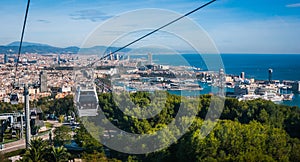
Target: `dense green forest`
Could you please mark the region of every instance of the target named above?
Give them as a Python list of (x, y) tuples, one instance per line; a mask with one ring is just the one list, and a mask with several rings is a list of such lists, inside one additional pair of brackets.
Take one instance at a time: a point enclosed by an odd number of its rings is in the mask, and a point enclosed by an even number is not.
[[(273, 102), (258, 99), (250, 101), (240, 102), (236, 99), (226, 97), (224, 109), (219, 120), (213, 130), (206, 138), (201, 138), (200, 131), (211, 100), (211, 95), (203, 95), (197, 98), (187, 98), (169, 94), (164, 95), (157, 93), (138, 92), (126, 97), (126, 94), (114, 95), (107, 93), (99, 95), (99, 103), (107, 118), (112, 122), (118, 120), (117, 126), (121, 129), (129, 132), (142, 134), (157, 131), (173, 120), (179, 108), (189, 109), (189, 111), (197, 110), (197, 116), (188, 130), (180, 139), (169, 147), (162, 150), (144, 155), (129, 155), (116, 152), (113, 157), (125, 161), (228, 161), (300, 161), (300, 111), (298, 107), (292, 107), (274, 104)], [(156, 115), (152, 118), (146, 119), (139, 119), (135, 117), (145, 109), (147, 112), (147, 108), (156, 109), (162, 106), (164, 108)], [(165, 97), (165, 103), (157, 102), (154, 98), (162, 98)], [(139, 107), (143, 109), (135, 109), (131, 107)], [(127, 112), (132, 112), (126, 115), (122, 111)], [(170, 135), (165, 138), (172, 138)]]

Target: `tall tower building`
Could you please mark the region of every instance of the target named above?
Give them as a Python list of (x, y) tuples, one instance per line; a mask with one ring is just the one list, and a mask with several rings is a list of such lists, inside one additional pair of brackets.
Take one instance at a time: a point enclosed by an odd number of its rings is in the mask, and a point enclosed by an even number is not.
[(225, 83), (225, 74), (224, 69), (220, 69), (219, 72), (219, 85), (218, 86), (219, 90), (219, 94), (220, 96), (224, 96), (225, 94), (224, 95)]
[(119, 58), (119, 54), (116, 54), (115, 56), (115, 60), (119, 60), (120, 56)]
[(4, 62), (5, 64), (8, 63), (8, 58), (7, 54), (4, 54)]
[(152, 54), (150, 53), (148, 53), (148, 64), (151, 65), (152, 65)]
[(269, 76), (268, 74), (268, 80), (270, 84), (272, 81), (272, 77), (273, 69), (269, 69), (268, 72)]
[(114, 56), (111, 52), (110, 55), (110, 60), (114, 60)]
[(47, 72), (45, 71), (41, 71), (40, 74), (39, 78), (40, 84), (40, 92), (47, 92), (48, 91), (47, 86)]
[(58, 54), (57, 61), (58, 65), (60, 65), (60, 59), (61, 61), (60, 57), (60, 54)]
[(240, 74), (241, 79), (243, 79), (244, 81), (245, 77), (245, 72), (241, 72), (241, 76)]

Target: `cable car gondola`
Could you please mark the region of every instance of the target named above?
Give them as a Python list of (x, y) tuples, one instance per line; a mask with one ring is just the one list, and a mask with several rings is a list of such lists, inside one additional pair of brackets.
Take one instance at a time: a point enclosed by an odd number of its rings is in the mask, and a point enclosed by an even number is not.
[(13, 104), (18, 104), (19, 102), (19, 98), (17, 93), (12, 93), (10, 96), (10, 103)]

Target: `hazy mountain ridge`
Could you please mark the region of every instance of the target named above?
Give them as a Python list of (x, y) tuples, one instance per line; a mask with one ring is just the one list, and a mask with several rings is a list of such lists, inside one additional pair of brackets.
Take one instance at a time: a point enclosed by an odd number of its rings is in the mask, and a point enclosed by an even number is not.
[[(79, 48), (77, 47), (73, 47), (61, 48), (49, 46), (23, 46), (22, 49), (21, 53), (35, 53), (42, 54), (53, 53), (57, 54), (62, 53), (72, 53), (74, 54), (78, 52)], [(3, 54), (16, 54), (18, 51), (19, 46), (0, 46), (0, 53)]]
[[(72, 46), (64, 48), (51, 46), (46, 44), (27, 42), (23, 42), (22, 49), (21, 53), (28, 53), (47, 54), (51, 53), (56, 54), (67, 54), (65, 53), (74, 54), (94, 54), (101, 55), (116, 51), (121, 47), (94, 46), (87, 48), (80, 48), (76, 46)], [(133, 54), (144, 54), (151, 53), (158, 54), (183, 53), (189, 53), (192, 51), (184, 50), (173, 50), (161, 48), (151, 47), (148, 47), (144, 48), (136, 48), (138, 49), (130, 48), (125, 48), (117, 52), (129, 52)], [(14, 54), (18, 53), (19, 45), (20, 42), (16, 41), (6, 45), (0, 45), (0, 54)]]
[[(84, 54), (102, 54), (111, 52), (115, 51), (120, 48), (118, 47), (96, 46), (88, 48), (80, 48), (76, 46), (72, 46), (64, 48), (51, 46), (46, 44), (27, 42), (23, 42), (22, 46), (22, 50), (21, 53), (30, 53), (47, 54), (51, 53), (58, 54), (64, 53), (75, 54), (79, 54), (77, 53)], [(6, 45), (0, 45), (0, 54), (16, 54), (18, 51), (20, 42), (15, 41), (17, 42), (13, 42)], [(120, 51), (121, 52), (127, 52), (131, 50), (132, 49), (126, 48)]]
[[(47, 44), (36, 43), (32, 42), (24, 42), (23, 41), (22, 46), (51, 46)], [(15, 41), (15, 42), (10, 43), (5, 46), (19, 46), (20, 42), (19, 41)]]

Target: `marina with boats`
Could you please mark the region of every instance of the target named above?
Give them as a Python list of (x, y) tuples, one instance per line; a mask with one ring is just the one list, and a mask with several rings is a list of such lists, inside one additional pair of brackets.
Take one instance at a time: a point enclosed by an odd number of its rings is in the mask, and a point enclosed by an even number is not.
[[(163, 90), (175, 94), (183, 94), (189, 96), (193, 96), (201, 94), (217, 94), (221, 85), (220, 81), (221, 76), (219, 71), (211, 71), (203, 70), (197, 67), (191, 66), (185, 66), (163, 65), (153, 63), (151, 54), (148, 54), (148, 59), (139, 59), (141, 58), (120, 60), (114, 57), (104, 60), (109, 64), (117, 66), (113, 69), (111, 68), (107, 71), (111, 76), (111, 87), (113, 92), (124, 91), (130, 92), (143, 91), (156, 91)], [(300, 83), (296, 81), (281, 81), (272, 79), (273, 70), (269, 69), (267, 79), (265, 80), (255, 80), (255, 78), (246, 78), (244, 72), (237, 76), (230, 74), (224, 74), (222, 83), (226, 96), (236, 98), (240, 101), (259, 99), (269, 100), (276, 103), (280, 103), (292, 101), (295, 97), (294, 93), (298, 94), (300, 91), (299, 87)], [(180, 93), (184, 91), (188, 93)]]

